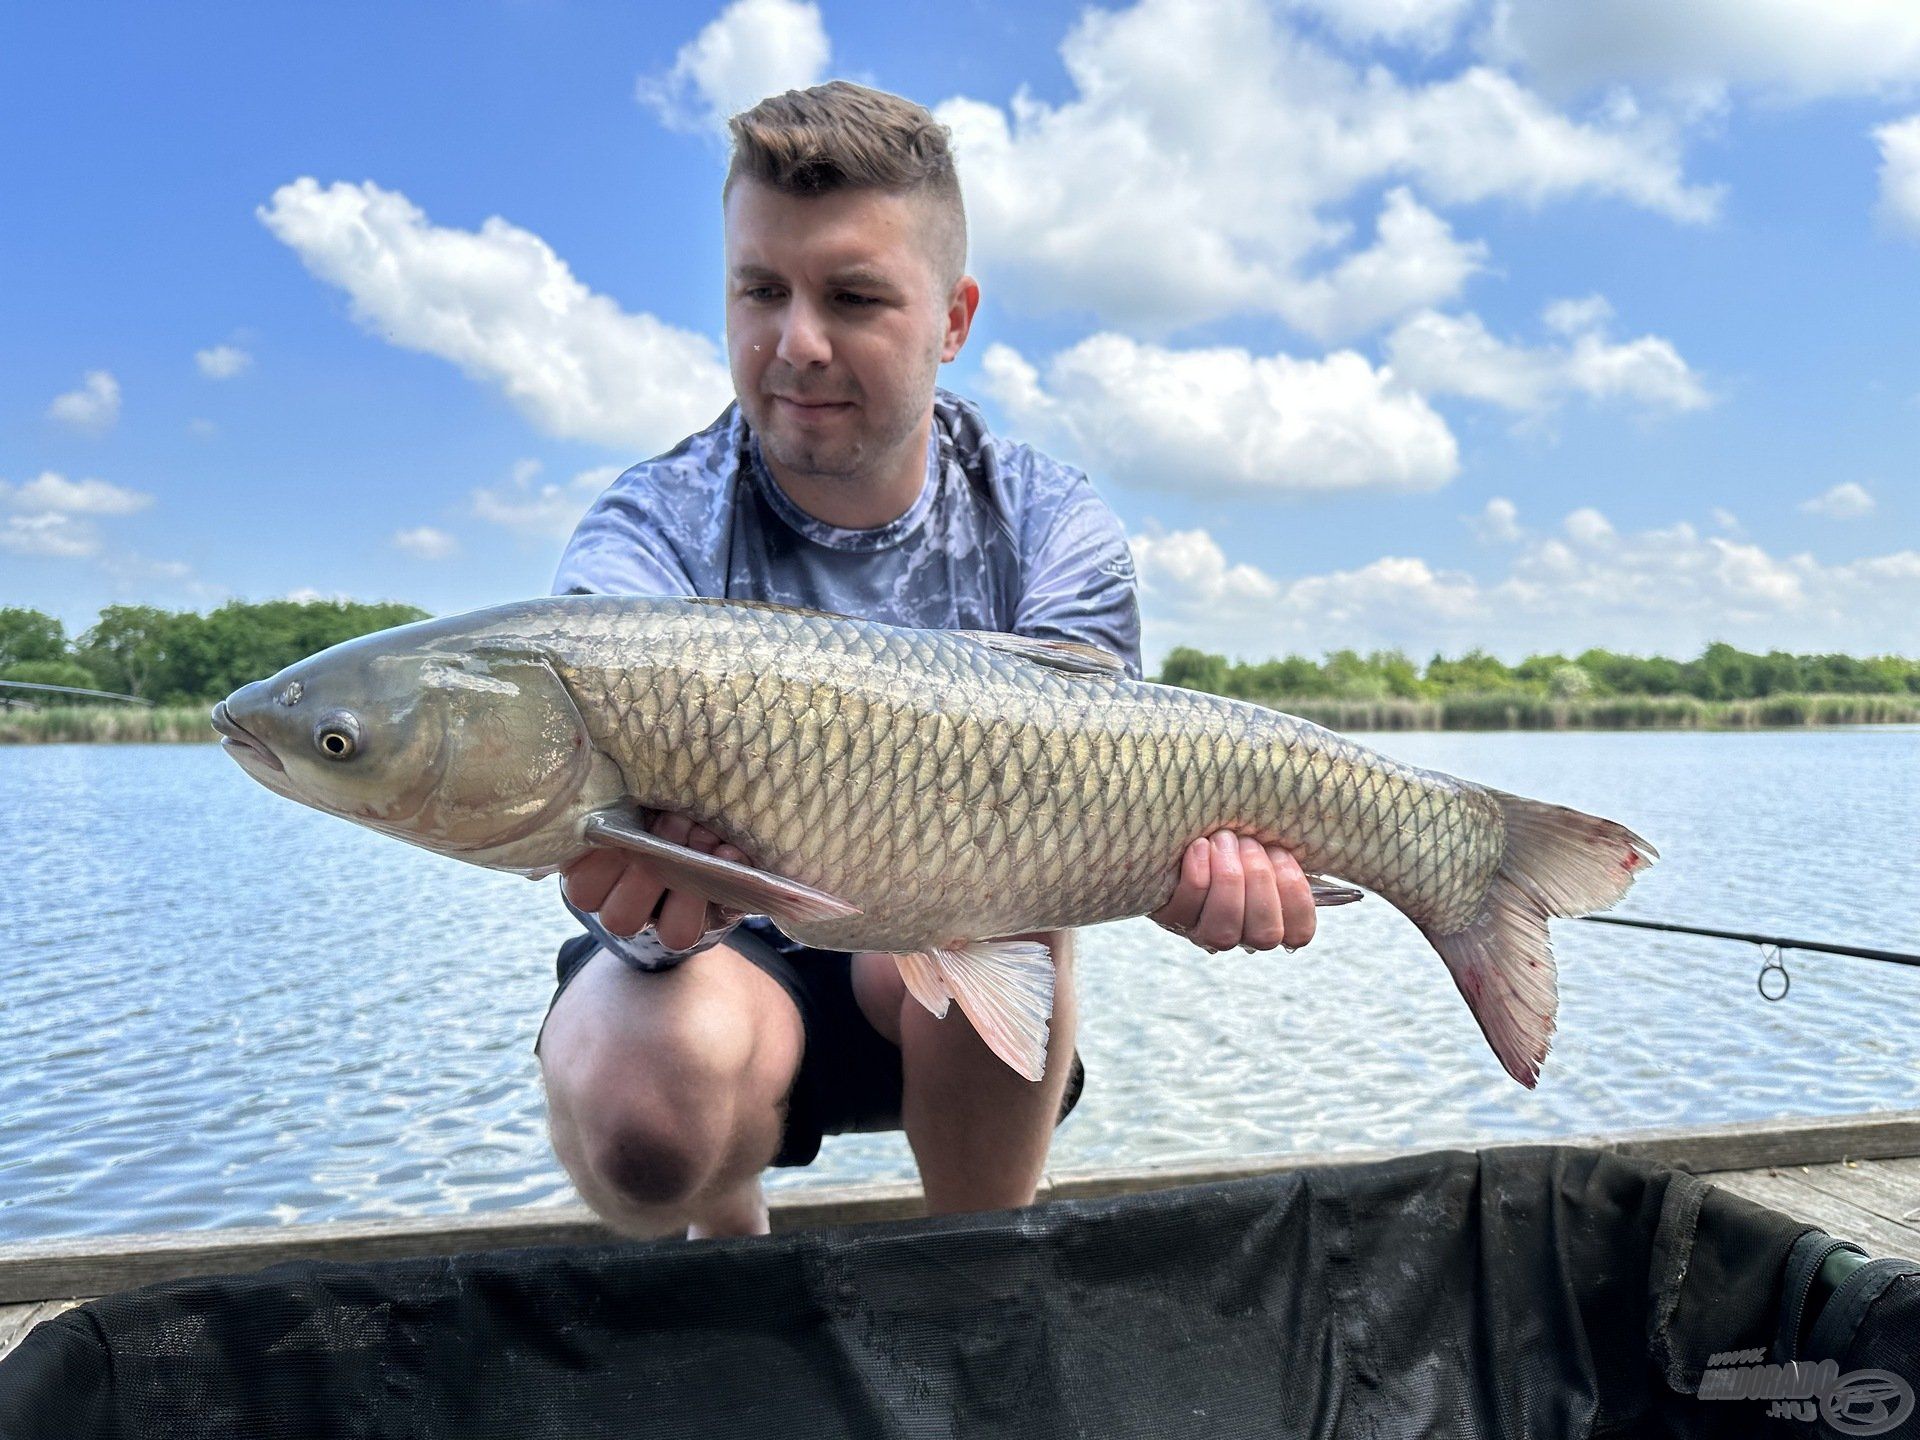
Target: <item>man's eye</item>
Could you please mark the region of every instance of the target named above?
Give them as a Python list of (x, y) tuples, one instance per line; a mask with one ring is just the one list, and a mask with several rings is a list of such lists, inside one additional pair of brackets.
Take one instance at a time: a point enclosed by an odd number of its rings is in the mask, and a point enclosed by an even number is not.
[(777, 298), (778, 293), (775, 287), (765, 286), (757, 286), (747, 289), (743, 294), (749, 299), (759, 301), (765, 301)]
[(862, 295), (850, 292), (842, 292), (839, 298), (844, 303), (859, 307), (873, 306), (879, 303), (876, 297)]

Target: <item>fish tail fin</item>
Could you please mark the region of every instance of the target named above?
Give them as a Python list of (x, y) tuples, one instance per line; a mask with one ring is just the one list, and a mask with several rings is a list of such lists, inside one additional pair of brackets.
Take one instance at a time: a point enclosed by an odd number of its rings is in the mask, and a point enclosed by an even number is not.
[(1658, 857), (1653, 845), (1617, 823), (1571, 809), (1491, 790), (1503, 808), (1507, 833), (1506, 852), (1474, 923), (1446, 935), (1424, 930), (1445, 963), (1486, 1038), (1508, 1073), (1522, 1085), (1532, 1089), (1549, 1048), (1557, 1009), (1557, 975), (1548, 932), (1548, 918), (1576, 916), (1608, 907), (1620, 899), (1641, 869)]

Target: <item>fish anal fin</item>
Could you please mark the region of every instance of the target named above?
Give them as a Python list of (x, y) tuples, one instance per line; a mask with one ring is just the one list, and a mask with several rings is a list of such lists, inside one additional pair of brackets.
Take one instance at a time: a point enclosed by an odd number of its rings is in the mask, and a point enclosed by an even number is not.
[(647, 831), (633, 816), (616, 809), (595, 812), (587, 818), (583, 836), (590, 845), (627, 851), (647, 858), (666, 878), (670, 888), (682, 887), (744, 914), (765, 914), (777, 921), (813, 922), (843, 919), (861, 914), (859, 908), (840, 898), (775, 873), (715, 857), (666, 840)]
[(982, 940), (959, 948), (937, 949), (930, 952), (940, 980), (993, 1053), (1028, 1080), (1039, 1081), (1044, 1075), (1055, 988), (1055, 969), (1048, 946), (1034, 941)]

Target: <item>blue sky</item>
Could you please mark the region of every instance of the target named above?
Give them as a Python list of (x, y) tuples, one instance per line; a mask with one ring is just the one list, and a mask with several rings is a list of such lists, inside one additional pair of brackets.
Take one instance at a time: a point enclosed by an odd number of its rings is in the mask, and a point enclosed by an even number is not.
[(1920, 507), (1912, 478), (1920, 399), (1920, 17), (1909, 3), (1654, 6), (1650, 0), (1220, 0), (1123, 6), (798, 4), (599, 6), (553, 2), (430, 7), (41, 6), (16, 13), (0, 67), (0, 433), (0, 602), (50, 609), (77, 630), (114, 601), (193, 607), (298, 593), (406, 600), (442, 613), (544, 591), (570, 520), (614, 473), (705, 423), (724, 401), (717, 191), (725, 160), (716, 117), (768, 90), (843, 75), (921, 99), (953, 126), (985, 298), (972, 340), (943, 382), (982, 401), (998, 427), (1086, 467), (1135, 538), (1151, 656), (1184, 642), (1249, 655), (1344, 646), (1524, 652), (1595, 645), (1690, 654), (1712, 637), (1752, 646), (1920, 654)]

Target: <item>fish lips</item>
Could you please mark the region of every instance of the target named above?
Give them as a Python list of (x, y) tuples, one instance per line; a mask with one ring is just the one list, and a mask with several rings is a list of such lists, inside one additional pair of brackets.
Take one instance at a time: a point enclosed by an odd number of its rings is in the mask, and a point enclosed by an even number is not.
[(285, 767), (273, 750), (234, 719), (226, 701), (222, 699), (211, 711), (211, 723), (222, 738), (222, 748), (243, 764), (250, 759), (284, 775)]

